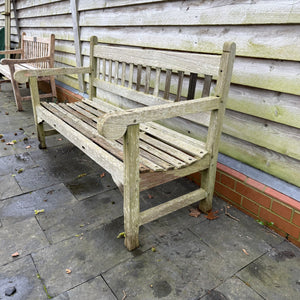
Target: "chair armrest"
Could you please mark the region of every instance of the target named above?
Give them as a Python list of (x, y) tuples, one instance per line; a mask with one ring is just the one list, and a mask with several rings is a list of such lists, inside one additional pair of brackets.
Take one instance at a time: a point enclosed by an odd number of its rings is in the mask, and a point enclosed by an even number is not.
[(65, 67), (67, 68), (50, 68), (40, 69), (22, 70), (15, 72), (14, 77), (15, 80), (20, 83), (26, 83), (29, 77), (50, 76), (62, 75), (73, 74), (77, 74), (90, 73), (90, 67), (73, 67), (75, 68), (69, 67)]
[(50, 57), (39, 57), (39, 58), (21, 59), (3, 59), (1, 60), (1, 64), (5, 65), (27, 63), (35, 63), (49, 61), (50, 59)]
[(152, 106), (108, 113), (98, 119), (97, 126), (98, 132), (103, 136), (109, 139), (118, 139), (124, 135), (127, 129), (127, 126), (131, 125), (170, 118), (181, 116), (189, 114), (218, 109), (220, 104), (221, 97), (205, 97), (197, 99)]
[(16, 49), (12, 50), (6, 50), (0, 51), (0, 55), (7, 54), (20, 54), (24, 51), (21, 49)]

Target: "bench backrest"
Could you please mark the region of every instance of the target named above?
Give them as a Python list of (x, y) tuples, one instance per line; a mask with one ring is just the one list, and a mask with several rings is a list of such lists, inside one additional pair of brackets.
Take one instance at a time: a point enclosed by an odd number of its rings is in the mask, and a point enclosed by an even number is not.
[[(222, 73), (221, 69), (228, 66), (228, 60), (226, 57), (231, 50), (233, 43), (225, 43), (222, 55), (212, 55), (197, 53), (190, 53), (175, 51), (145, 49), (112, 45), (98, 44), (97, 37), (92, 37), (90, 48), (90, 64), (93, 70), (90, 79), (90, 98), (96, 97), (96, 88), (97, 88), (123, 96), (134, 101), (136, 106), (157, 104), (161, 101), (153, 99), (157, 98), (175, 101), (204, 97), (210, 95), (212, 88), (212, 84), (216, 80), (220, 83), (216, 85), (215, 94), (220, 95), (228, 92), (229, 84), (227, 84), (227, 91), (221, 91), (226, 87), (222, 83), (229, 74)], [(134, 94), (127, 89), (140, 91), (147, 95), (151, 95), (155, 97), (135, 97)], [(233, 57), (230, 63), (233, 64)]]
[(42, 62), (35, 63), (31, 63), (32, 66), (38, 68), (54, 68), (54, 62), (55, 40), (55, 35), (51, 33), (50, 37), (46, 38), (27, 36), (25, 32), (23, 32), (21, 38), (21, 47), (22, 51), (21, 55), (21, 59), (29, 59), (36, 58), (49, 57), (50, 59), (46, 61)]

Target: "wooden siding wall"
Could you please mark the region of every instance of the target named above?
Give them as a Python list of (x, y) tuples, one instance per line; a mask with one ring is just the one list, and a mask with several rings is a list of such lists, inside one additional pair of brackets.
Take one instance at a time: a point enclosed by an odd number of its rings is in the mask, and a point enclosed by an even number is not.
[[(180, 49), (184, 51), (196, 51), (208, 53), (220, 53), (224, 41), (233, 40), (237, 45), (237, 53), (221, 145), (221, 152), (291, 183), (300, 186), (300, 28), (300, 2), (295, 0), (264, 1), (260, 0), (208, 0), (204, 1), (122, 0), (107, 1), (103, 0), (40, 0), (15, 0), (20, 30), (31, 34), (46, 36), (53, 32), (56, 36), (56, 66), (76, 65), (72, 16), (70, 2), (77, 3), (83, 64), (87, 66), (89, 49), (88, 41), (91, 35), (95, 35), (104, 42), (163, 49)], [(177, 123), (182, 131), (188, 131), (192, 135), (201, 138), (208, 118), (204, 118), (203, 125), (189, 124), (182, 120)], [(77, 77), (66, 76), (59, 79), (72, 87), (79, 88)], [(13, 47), (18, 43), (16, 24), (12, 10), (12, 35)], [(0, 11), (4, 11), (4, 0), (0, 0)], [(0, 16), (0, 26), (4, 26), (4, 16)]]

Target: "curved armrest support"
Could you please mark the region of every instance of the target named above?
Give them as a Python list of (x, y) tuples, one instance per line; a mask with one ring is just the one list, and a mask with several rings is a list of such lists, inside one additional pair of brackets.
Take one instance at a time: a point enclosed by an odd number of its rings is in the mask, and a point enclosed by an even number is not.
[(116, 140), (123, 136), (127, 130), (127, 126), (142, 123), (159, 120), (181, 116), (210, 110), (214, 110), (219, 108), (221, 97), (206, 97), (197, 99), (158, 105), (145, 107), (123, 111), (119, 111), (108, 113), (102, 117), (98, 118), (97, 127), (99, 133), (106, 138)]
[(27, 82), (29, 77), (50, 76), (64, 75), (71, 74), (77, 74), (90, 73), (90, 67), (73, 67), (75, 68), (69, 67), (71, 68), (68, 67), (64, 68), (50, 68), (40, 69), (22, 70), (15, 72), (14, 77), (16, 81), (20, 83), (24, 83)]

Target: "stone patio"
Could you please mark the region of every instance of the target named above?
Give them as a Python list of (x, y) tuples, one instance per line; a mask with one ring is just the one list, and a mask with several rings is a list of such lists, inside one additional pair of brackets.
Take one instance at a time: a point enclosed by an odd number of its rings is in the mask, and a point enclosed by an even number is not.
[[(11, 90), (1, 90), (0, 95), (0, 133), (6, 141), (0, 143), (0, 299), (26, 299), (35, 300), (52, 298), (56, 300), (143, 299), (279, 299), (298, 299), (300, 294), (300, 250), (267, 228), (223, 201), (215, 197), (213, 210), (218, 212), (218, 219), (208, 220), (203, 213), (198, 218), (190, 217), (188, 207), (141, 227), (140, 238), (141, 248), (129, 253), (117, 235), (123, 231), (122, 197), (108, 173), (102, 169), (62, 137), (57, 135), (47, 138), (47, 150), (39, 150), (30, 102), (24, 102), (24, 112), (17, 112)], [(197, 188), (194, 184), (185, 178), (141, 193), (141, 209), (147, 208)], [(16, 292), (11, 296), (5, 295), (9, 287), (16, 287)], [(17, 142), (13, 145), (5, 145), (13, 140)], [(35, 215), (35, 210), (45, 211)], [(17, 251), (19, 256), (11, 257)], [(225, 215), (225, 205), (229, 213)]]

